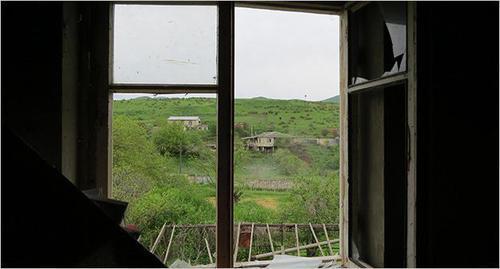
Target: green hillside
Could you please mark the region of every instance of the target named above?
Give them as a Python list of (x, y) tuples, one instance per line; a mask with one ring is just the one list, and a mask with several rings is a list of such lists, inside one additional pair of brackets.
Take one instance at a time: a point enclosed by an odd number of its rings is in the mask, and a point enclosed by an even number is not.
[[(296, 135), (321, 136), (330, 136), (330, 130), (338, 127), (338, 119), (339, 107), (337, 103), (319, 102), (310, 102), (299, 100), (281, 100), (261, 98), (254, 98), (250, 99), (236, 99), (235, 104), (235, 124), (239, 126), (239, 135), (248, 135), (253, 128), (254, 133), (269, 131), (276, 131)], [(113, 115), (124, 115), (141, 122), (149, 129), (162, 123), (170, 116), (199, 116), (204, 124), (208, 124), (210, 133), (215, 134), (216, 118), (216, 98), (138, 98), (136, 99), (113, 101)]]
[(322, 100), (322, 102), (331, 103), (340, 103), (340, 96), (338, 95), (324, 100)]
[[(126, 215), (127, 223), (135, 224), (141, 231), (141, 243), (150, 248), (164, 223), (173, 224), (215, 224), (216, 176), (216, 152), (214, 148), (216, 128), (216, 98), (156, 98), (142, 97), (134, 99), (113, 101), (112, 138), (113, 151), (112, 186), (112, 197), (129, 203)], [(250, 99), (236, 99), (235, 106), (234, 178), (234, 222), (272, 223), (319, 223), (338, 224), (338, 186), (339, 150), (338, 145), (325, 146), (311, 142), (278, 141), (272, 153), (255, 152), (246, 148), (243, 140), (237, 138), (267, 131), (273, 131), (309, 137), (332, 137), (337, 133), (339, 108), (338, 103), (322, 102), (310, 102), (299, 100), (279, 100), (259, 97)], [(194, 231), (180, 235), (191, 237), (186, 249), (173, 250), (168, 265), (179, 257), (190, 260), (197, 264), (209, 264), (207, 255), (199, 255), (198, 248), (205, 249), (205, 243), (199, 240), (201, 236)], [(208, 131), (202, 130), (185, 129), (180, 125), (167, 123), (170, 116), (199, 116), (204, 124), (208, 124)], [(309, 240), (310, 233), (299, 233), (300, 240)], [(278, 244), (289, 246), (289, 242), (284, 241)]]

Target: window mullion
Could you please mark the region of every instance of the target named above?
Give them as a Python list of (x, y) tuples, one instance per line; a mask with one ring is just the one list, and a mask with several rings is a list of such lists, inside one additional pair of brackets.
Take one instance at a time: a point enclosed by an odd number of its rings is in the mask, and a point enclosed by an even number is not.
[(221, 2), (217, 5), (219, 9), (218, 16), (218, 78), (219, 86), (217, 102), (217, 115), (218, 119), (217, 130), (217, 196), (216, 239), (217, 267), (229, 268), (233, 267), (233, 261), (232, 257), (233, 251), (233, 163), (234, 90), (234, 2)]

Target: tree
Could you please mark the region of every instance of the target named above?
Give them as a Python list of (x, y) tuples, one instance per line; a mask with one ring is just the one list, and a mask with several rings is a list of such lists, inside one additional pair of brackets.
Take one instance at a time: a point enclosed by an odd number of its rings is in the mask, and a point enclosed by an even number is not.
[(129, 201), (129, 202), (139, 197), (149, 190), (153, 181), (161, 177), (168, 168), (164, 158), (156, 151), (152, 142), (148, 139), (147, 130), (136, 121), (126, 116), (118, 115), (113, 118), (113, 169), (112, 194), (114, 198)]
[(185, 130), (183, 125), (176, 123), (170, 123), (168, 122), (161, 125), (153, 134), (153, 140), (157, 150), (162, 155), (168, 155), (173, 157), (178, 156), (179, 160), (179, 173), (182, 173), (182, 164), (183, 156), (187, 157), (199, 154), (199, 153), (203, 146), (200, 134), (194, 130)]

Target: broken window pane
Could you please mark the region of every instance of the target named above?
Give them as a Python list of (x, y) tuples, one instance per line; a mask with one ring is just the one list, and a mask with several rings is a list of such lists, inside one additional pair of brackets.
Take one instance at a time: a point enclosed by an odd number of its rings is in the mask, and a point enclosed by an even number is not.
[(406, 71), (407, 46), (406, 43), (406, 2), (376, 2), (368, 5), (350, 14), (349, 23), (349, 85), (355, 84)]
[(209, 5), (198, 6), (188, 5), (114, 5), (113, 52), (113, 83), (164, 84), (217, 84), (217, 7)]

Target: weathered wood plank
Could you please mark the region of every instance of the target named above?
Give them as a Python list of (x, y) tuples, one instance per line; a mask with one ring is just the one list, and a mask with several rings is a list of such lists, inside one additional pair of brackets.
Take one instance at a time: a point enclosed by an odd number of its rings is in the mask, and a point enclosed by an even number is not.
[(169, 241), (165, 254), (164, 258), (163, 263), (166, 264), (168, 257), (169, 252), (172, 242), (175, 231), (176, 226), (174, 225), (172, 229), (172, 230)]
[(239, 248), (239, 240), (240, 234), (241, 222), (238, 224), (236, 238), (236, 242), (234, 254), (233, 260), (234, 264), (237, 260), (237, 256)]
[[(277, 251), (267, 253), (259, 254), (254, 256), (254, 259), (259, 259), (273, 256), (277, 254), (281, 254), (281, 250)], [(316, 247), (319, 245), (316, 243), (313, 243), (305, 245), (299, 247), (299, 250), (307, 249)], [(286, 253), (293, 252), (297, 250), (297, 247), (292, 247), (294, 248), (288, 248), (283, 251)], [(339, 242), (339, 239), (329, 240), (330, 243), (335, 243)], [(318, 243), (321, 245), (326, 245), (327, 243), (327, 241), (323, 241)]]
[(312, 233), (318, 247), (323, 257), (324, 255), (325, 257), (323, 250), (319, 241), (316, 235), (312, 226), (313, 225), (310, 225), (310, 229)]
[(339, 194), (340, 198), (339, 211), (340, 211), (339, 222), (340, 256), (343, 257), (342, 263), (343, 267), (347, 265), (347, 259), (349, 251), (348, 220), (349, 213), (348, 210), (348, 203), (349, 197), (348, 192), (349, 188), (348, 179), (348, 101), (348, 37), (347, 33), (348, 29), (348, 10), (344, 10), (340, 17), (340, 99), (340, 133), (339, 156), (340, 160), (339, 179)]
[(331, 244), (329, 242), (330, 241), (327, 230), (325, 225), (323, 225), (323, 229), (326, 237), (327, 242), (328, 242), (328, 246), (330, 254), (331, 255), (333, 256), (334, 255)]
[(213, 262), (213, 260), (209, 245), (208, 241), (205, 237), (204, 240), (206, 244), (207, 252), (209, 257), (210, 263), (211, 265)]
[(298, 232), (298, 228), (296, 224), (295, 226), (295, 232), (296, 242), (297, 252), (297, 256), (300, 256), (300, 250), (299, 248), (300, 246)]
[(150, 250), (150, 252), (154, 254), (154, 252), (156, 249), (161, 239), (162, 238), (166, 228), (166, 224), (165, 222), (161, 229), (153, 245)]
[(250, 237), (250, 245), (249, 250), (248, 261), (251, 261), (251, 255), (252, 251), (253, 239), (254, 228), (254, 224), (252, 222)]
[(274, 253), (274, 247), (271, 234), (269, 225), (267, 223), (266, 225), (267, 231), (270, 245), (272, 253), (273, 251)]

